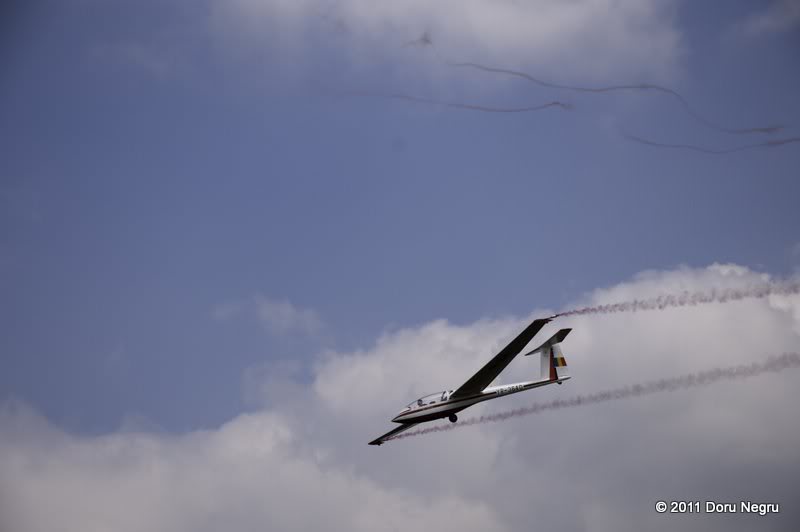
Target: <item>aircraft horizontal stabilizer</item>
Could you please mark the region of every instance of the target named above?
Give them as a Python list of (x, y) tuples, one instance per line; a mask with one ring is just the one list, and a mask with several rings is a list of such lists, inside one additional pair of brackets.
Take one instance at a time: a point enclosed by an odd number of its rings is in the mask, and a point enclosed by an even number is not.
[(563, 341), (571, 331), (571, 328), (567, 328), (565, 329), (561, 329), (548, 340), (541, 345), (535, 349), (529, 352), (524, 354), (524, 356), (529, 356), (541, 351), (543, 352), (549, 349), (550, 347)]

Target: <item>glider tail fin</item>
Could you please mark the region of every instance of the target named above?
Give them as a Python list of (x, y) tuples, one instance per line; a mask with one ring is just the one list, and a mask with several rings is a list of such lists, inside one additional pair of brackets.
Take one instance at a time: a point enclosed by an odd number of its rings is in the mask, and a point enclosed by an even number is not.
[(552, 337), (537, 348), (525, 354), (526, 357), (540, 352), (540, 379), (552, 381), (561, 380), (569, 377), (566, 360), (559, 344), (564, 340), (572, 329), (561, 329)]

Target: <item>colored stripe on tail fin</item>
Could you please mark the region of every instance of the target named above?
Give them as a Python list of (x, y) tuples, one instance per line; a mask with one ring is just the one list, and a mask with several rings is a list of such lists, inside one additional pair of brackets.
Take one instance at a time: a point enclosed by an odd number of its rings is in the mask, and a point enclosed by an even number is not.
[(560, 345), (556, 344), (551, 346), (548, 356), (552, 370), (550, 376), (550, 380), (561, 380), (569, 377), (566, 360), (561, 350)]
[(527, 356), (539, 353), (541, 362), (540, 369), (540, 378), (543, 380), (561, 380), (569, 377), (567, 370), (567, 364), (559, 344), (563, 341), (572, 329), (561, 329), (548, 340), (538, 347), (523, 356)]

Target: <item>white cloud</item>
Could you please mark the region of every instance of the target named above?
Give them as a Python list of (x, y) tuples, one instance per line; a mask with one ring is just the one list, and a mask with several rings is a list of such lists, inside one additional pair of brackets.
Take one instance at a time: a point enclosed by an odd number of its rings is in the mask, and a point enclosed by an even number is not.
[(0, 421), (14, 432), (0, 439), (0, 495), (2, 530), (52, 531), (229, 530), (326, 530), (371, 531), (407, 529), (466, 530), (503, 530), (486, 504), (445, 494), (430, 498), (415, 494), (413, 489), (388, 489), (343, 467), (332, 467), (299, 453), (297, 439), (281, 415), (266, 412), (241, 416), (212, 432), (199, 432), (177, 437), (125, 433), (92, 438), (77, 438), (58, 431), (24, 407), (5, 405)]
[[(557, 82), (667, 81), (680, 74), (680, 62), (686, 49), (676, 16), (679, 3), (672, 0), (445, 0), (415, 0), (374, 1), (366, 0), (233, 0), (209, 3), (208, 12), (172, 23), (168, 28), (158, 27), (132, 39), (97, 44), (92, 51), (96, 59), (131, 65), (157, 77), (186, 76), (207, 65), (195, 64), (197, 57), (189, 50), (211, 44), (211, 58), (246, 68), (247, 75), (265, 74), (270, 83), (302, 80), (338, 86), (360, 73), (379, 72), (381, 79), (412, 91), (420, 83), (430, 89), (447, 87), (448, 95), (473, 89), (492, 91), (504, 82), (513, 83), (519, 80), (446, 67), (445, 61), (471, 61), (494, 66), (527, 70)], [(409, 42), (418, 42), (426, 34), (431, 44), (406, 46)]]
[[(532, 66), (555, 69), (563, 76), (578, 73), (583, 79), (617, 73), (649, 75), (659, 77), (671, 74), (682, 52), (681, 35), (676, 26), (676, 3), (664, 0), (536, 0), (524, 1), (502, 0), (398, 0), (390, 2), (376, 2), (368, 0), (344, 0), (334, 3), (321, 0), (237, 0), (217, 4), (211, 20), (223, 44), (236, 46), (263, 44), (296, 60), (316, 43), (323, 43), (327, 49), (344, 51), (353, 63), (381, 63), (392, 57), (420, 56), (423, 47), (437, 58), (458, 61), (485, 61), (506, 66)], [(424, 33), (431, 37), (431, 46), (408, 48), (402, 44), (421, 38)], [(441, 61), (435, 61), (434, 69), (442, 70)]]
[[(531, 528), (594, 530), (793, 530), (798, 518), (794, 492), (800, 469), (800, 431), (794, 406), (800, 401), (797, 370), (681, 392), (566, 410), (390, 443), (377, 449), (365, 443), (390, 427), (389, 418), (405, 403), (426, 392), (457, 386), (525, 325), (529, 318), (488, 319), (457, 327), (442, 320), (386, 334), (370, 347), (356, 352), (321, 354), (313, 368), (311, 384), (295, 381), (292, 393), (272, 398), (269, 409), (239, 416), (217, 429), (175, 436), (128, 432), (82, 438), (64, 433), (25, 407), (7, 402), (0, 414), (0, 529), (17, 530), (289, 530), (526, 530)], [(563, 346), (574, 378), (565, 384), (494, 401), (463, 413), (462, 417), (678, 374), (759, 360), (767, 355), (800, 350), (800, 296), (772, 296), (768, 298), (622, 315), (572, 317), (549, 325), (542, 337), (565, 325), (575, 329)], [(714, 265), (708, 268), (644, 273), (625, 283), (593, 292), (575, 305), (608, 303), (678, 291), (751, 286), (765, 276), (735, 265)], [(660, 499), (781, 502), (779, 516), (680, 516), (656, 514), (652, 507)], [(539, 369), (526, 358), (511, 364), (503, 381), (524, 379)], [(555, 309), (540, 309), (532, 314), (539, 316)]]
[(741, 27), (745, 33), (753, 35), (788, 31), (800, 25), (800, 0), (773, 0), (767, 8), (746, 18)]
[(315, 311), (296, 307), (286, 299), (272, 299), (259, 295), (254, 298), (257, 315), (263, 324), (276, 334), (285, 334), (293, 332), (312, 334), (319, 332), (322, 327), (322, 322)]
[(270, 298), (259, 294), (254, 296), (249, 300), (234, 300), (216, 305), (212, 310), (212, 317), (219, 321), (227, 321), (244, 314), (254, 315), (258, 321), (274, 334), (282, 335), (296, 333), (310, 335), (318, 334), (324, 326), (323, 321), (313, 309), (298, 308), (287, 299)]

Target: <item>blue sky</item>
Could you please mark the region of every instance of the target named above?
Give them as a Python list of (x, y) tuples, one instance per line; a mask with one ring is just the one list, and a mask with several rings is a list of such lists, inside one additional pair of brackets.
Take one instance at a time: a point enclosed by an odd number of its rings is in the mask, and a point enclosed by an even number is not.
[[(782, 275), (797, 267), (800, 188), (797, 145), (719, 156), (641, 146), (621, 138), (619, 128), (660, 141), (726, 147), (764, 141), (763, 137), (719, 134), (690, 120), (670, 97), (656, 94), (584, 95), (544, 90), (520, 81), (441, 65), (436, 31), (430, 47), (401, 46), (421, 33), (408, 18), (375, 50), (353, 60), (358, 34), (329, 32), (309, 15), (304, 33), (272, 39), (275, 22), (265, 16), (258, 31), (246, 27), (235, 43), (232, 30), (208, 20), (239, 17), (210, 4), (59, 2), (14, 8), (0, 106), (4, 142), (2, 266), (4, 333), (2, 393), (31, 401), (56, 420), (75, 430), (106, 430), (133, 412), (169, 430), (214, 425), (239, 410), (241, 371), (265, 359), (300, 358), (319, 346), (347, 349), (364, 345), (384, 330), (444, 318), (460, 323), (548, 306), (554, 309), (596, 286), (616, 282), (642, 270), (730, 261)], [(758, 12), (746, 2), (714, 7), (681, 3), (669, 6), (678, 42), (659, 65), (609, 61), (611, 74), (592, 72), (581, 80), (582, 57), (563, 68), (543, 60), (540, 77), (586, 85), (646, 81), (675, 87), (705, 118), (734, 127), (786, 124), (791, 137), (800, 119), (796, 31), (744, 32), (736, 28)], [(324, 338), (275, 337), (254, 323), (220, 324), (211, 319), (214, 306), (259, 294), (314, 310), (326, 324)], [(502, 107), (568, 100), (575, 108), (504, 116), (329, 92), (333, 90), (375, 90)], [(491, 64), (525, 70), (528, 65), (499, 56)], [(474, 60), (455, 47), (452, 60)]]
[[(623, 138), (623, 131), (653, 140), (719, 149), (800, 136), (800, 72), (797, 68), (800, 18), (796, 2), (577, 2), (572, 10), (556, 3), (404, 2), (374, 5), (368, 2), (119, 2), (88, 1), (12, 3), (2, 17), (0, 105), (0, 320), (0, 400), (19, 400), (68, 434), (101, 435), (133, 424), (169, 434), (213, 428), (275, 400), (252, 391), (253, 378), (311, 388), (321, 362), (334, 354), (368, 352), (393, 331), (416, 330), (440, 319), (463, 326), (565, 308), (599, 289), (634, 279), (642, 271), (693, 271), (719, 262), (781, 278), (795, 274), (800, 260), (800, 143), (720, 155), (642, 145)], [(513, 77), (448, 66), (446, 61), (469, 61), (523, 71), (551, 82), (588, 86), (651, 82), (677, 90), (704, 119), (733, 128), (785, 124), (774, 136), (722, 134), (693, 120), (670, 95), (637, 91), (590, 94), (543, 88)], [(389, 93), (496, 107), (530, 106), (558, 100), (573, 106), (526, 113), (486, 113), (381, 97)], [(431, 36), (431, 45), (410, 44), (424, 33)]]

